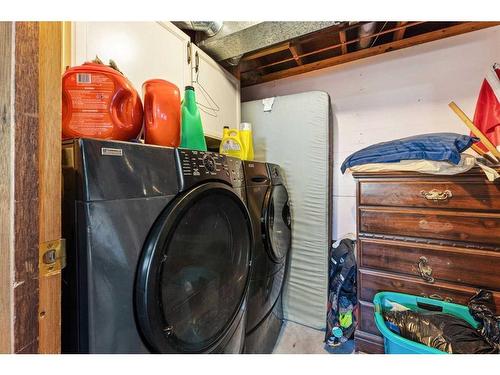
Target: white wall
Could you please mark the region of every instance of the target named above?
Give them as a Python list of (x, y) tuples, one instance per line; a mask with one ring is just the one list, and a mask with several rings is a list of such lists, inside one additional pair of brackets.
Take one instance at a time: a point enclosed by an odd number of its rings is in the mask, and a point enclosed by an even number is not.
[(334, 117), (334, 219), (334, 239), (355, 230), (355, 186), (352, 176), (340, 174), (340, 164), (350, 153), (375, 143), (423, 133), (448, 131), (467, 134), (467, 129), (447, 106), (452, 99), (472, 118), (478, 92), (486, 71), (494, 62), (500, 62), (500, 27), (495, 27), (400, 50), (342, 65), (242, 89), (242, 101), (246, 101), (313, 90), (327, 91), (331, 98)]

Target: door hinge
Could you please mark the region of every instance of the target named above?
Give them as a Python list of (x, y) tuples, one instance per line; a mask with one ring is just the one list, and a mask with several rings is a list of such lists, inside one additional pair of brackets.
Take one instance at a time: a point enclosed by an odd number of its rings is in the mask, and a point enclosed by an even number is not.
[(187, 45), (187, 64), (189, 65), (191, 62), (191, 57), (192, 51), (191, 42), (188, 42)]
[(197, 50), (195, 53), (195, 72), (198, 73), (199, 69), (200, 62), (199, 58), (199, 54)]
[(40, 244), (39, 249), (39, 272), (40, 276), (50, 276), (55, 275), (60, 273), (62, 269), (66, 266), (66, 243), (65, 239), (60, 239), (58, 240), (48, 241)]

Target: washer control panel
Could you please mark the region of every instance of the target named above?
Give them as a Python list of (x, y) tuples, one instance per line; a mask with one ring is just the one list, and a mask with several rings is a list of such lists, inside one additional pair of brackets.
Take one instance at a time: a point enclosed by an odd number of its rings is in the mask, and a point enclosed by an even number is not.
[(233, 185), (233, 187), (239, 187), (244, 183), (242, 165), (241, 160), (217, 153), (183, 149), (177, 149), (177, 159), (180, 172), (181, 188), (193, 185), (203, 180), (223, 180)]
[(208, 154), (205, 154), (202, 159), (203, 160), (203, 164), (207, 173), (213, 173), (217, 172), (217, 164), (216, 159), (212, 156)]

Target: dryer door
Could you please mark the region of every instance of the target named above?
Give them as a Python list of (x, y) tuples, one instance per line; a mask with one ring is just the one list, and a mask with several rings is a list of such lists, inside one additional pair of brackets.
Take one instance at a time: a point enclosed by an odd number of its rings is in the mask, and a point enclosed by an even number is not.
[(285, 257), (291, 245), (291, 218), (287, 191), (284, 185), (272, 186), (268, 191), (263, 208), (263, 227), (264, 238), (267, 250), (271, 259), (276, 262), (281, 262)]
[(142, 335), (153, 351), (164, 353), (190, 353), (211, 352), (229, 334), (241, 318), (247, 296), (253, 235), (249, 214), (241, 199), (225, 184), (213, 182), (196, 187), (174, 201), (158, 218), (145, 243), (137, 274), (135, 299), (137, 319)]

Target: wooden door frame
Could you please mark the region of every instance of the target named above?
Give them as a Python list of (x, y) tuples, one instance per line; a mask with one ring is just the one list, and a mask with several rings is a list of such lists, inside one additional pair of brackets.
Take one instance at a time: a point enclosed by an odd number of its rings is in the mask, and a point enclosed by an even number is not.
[(1, 22), (0, 27), (0, 83), (2, 87), (0, 91), (0, 194), (0, 278), (0, 353), (60, 353), (60, 319), (61, 275), (39, 276), (39, 243), (60, 239), (61, 233), (61, 76), (63, 22)]
[[(39, 52), (38, 96), (39, 106), (39, 238), (39, 243), (61, 239), (61, 183), (62, 179), (61, 162), (61, 113), (62, 109), (61, 96), (61, 84), (63, 33), (63, 22), (39, 22), (39, 40), (38, 44)], [(39, 276), (39, 306), (38, 310), (39, 322), (39, 353), (59, 353), (61, 349), (61, 273), (50, 276)]]
[(14, 180), (13, 166), (14, 142), (12, 100), (12, 90), (14, 78), (13, 60), (14, 56), (13, 43), (13, 25), (9, 22), (0, 22), (0, 333), (0, 353), (13, 353), (13, 300), (12, 285), (13, 281), (12, 274), (12, 258), (14, 224), (13, 219), (13, 206), (14, 202), (12, 181)]

